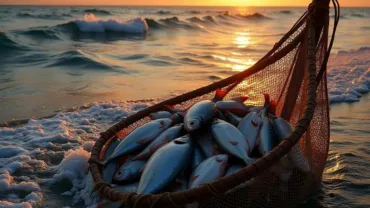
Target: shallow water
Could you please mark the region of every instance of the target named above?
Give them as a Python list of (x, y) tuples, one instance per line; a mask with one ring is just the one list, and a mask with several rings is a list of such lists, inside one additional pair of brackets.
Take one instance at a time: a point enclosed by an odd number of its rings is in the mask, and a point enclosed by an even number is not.
[[(172, 93), (187, 91), (224, 78), (249, 67), (265, 54), (293, 24), (305, 10), (305, 8), (245, 8), (223, 7), (102, 7), (98, 9), (91, 7), (10, 7), (0, 6), (0, 48), (0, 105), (0, 122), (14, 119), (47, 116), (59, 109), (112, 99), (125, 100), (167, 96)], [(341, 24), (333, 51), (353, 49), (369, 45), (368, 32), (370, 10), (366, 8), (343, 8)]]
[[(32, 119), (19, 126), (0, 129), (0, 206), (36, 207), (88, 207), (95, 204), (96, 198), (90, 199), (90, 177), (86, 176), (89, 153), (100, 132), (122, 119), (167, 97), (207, 84), (235, 73), (253, 64), (283, 35), (305, 10), (304, 8), (262, 8), (184, 7), (113, 7), (95, 9), (91, 7), (0, 7), (0, 63), (0, 122), (12, 119), (46, 116), (72, 106), (89, 105), (90, 108), (59, 113), (46, 119)], [(331, 123), (331, 146), (320, 192), (306, 203), (304, 207), (370, 207), (368, 197), (370, 188), (369, 167), (370, 163), (369, 138), (370, 97), (367, 93), (370, 87), (370, 51), (368, 38), (370, 10), (362, 8), (345, 8), (334, 48), (334, 53), (330, 61), (328, 71)], [(115, 17), (114, 21), (104, 21), (96, 18), (108, 19)], [(135, 19), (127, 24), (121, 21)], [(147, 26), (148, 33), (141, 33)], [(160, 99), (144, 99), (157, 96)], [(148, 19), (136, 19), (141, 16)], [(84, 17), (88, 13), (95, 14)], [(226, 10), (231, 14), (225, 15)]]

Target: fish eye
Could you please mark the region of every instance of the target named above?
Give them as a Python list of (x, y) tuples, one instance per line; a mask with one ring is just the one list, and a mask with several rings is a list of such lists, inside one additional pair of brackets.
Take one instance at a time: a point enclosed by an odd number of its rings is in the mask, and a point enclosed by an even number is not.
[(195, 125), (195, 123), (196, 122), (192, 121), (190, 123), (191, 126)]
[(120, 171), (116, 174), (121, 175), (121, 171)]

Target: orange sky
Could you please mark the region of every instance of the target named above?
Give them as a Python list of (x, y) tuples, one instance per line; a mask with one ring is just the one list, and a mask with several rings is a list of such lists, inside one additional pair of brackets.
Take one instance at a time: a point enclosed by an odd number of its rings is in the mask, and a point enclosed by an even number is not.
[[(216, 6), (307, 6), (311, 0), (185, 0), (180, 1), (176, 0), (115, 0), (0, 0), (0, 4), (5, 4), (12, 5), (10, 4), (43, 5), (183, 5)], [(366, 6), (370, 7), (370, 0), (339, 0), (341, 6)]]

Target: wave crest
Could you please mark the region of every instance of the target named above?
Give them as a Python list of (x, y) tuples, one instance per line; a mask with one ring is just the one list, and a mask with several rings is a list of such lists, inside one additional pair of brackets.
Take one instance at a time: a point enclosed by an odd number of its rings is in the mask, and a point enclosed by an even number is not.
[(133, 33), (144, 33), (148, 31), (148, 26), (144, 18), (137, 18), (126, 21), (122, 21), (118, 19), (114, 19), (104, 20), (98, 18), (93, 15), (95, 14), (87, 14), (89, 15), (85, 15), (83, 20), (76, 20), (74, 21), (77, 25), (80, 31), (83, 32), (105, 32), (110, 31), (114, 32)]
[(101, 9), (86, 9), (82, 12), (95, 14), (106, 15), (110, 15), (112, 14), (108, 11)]

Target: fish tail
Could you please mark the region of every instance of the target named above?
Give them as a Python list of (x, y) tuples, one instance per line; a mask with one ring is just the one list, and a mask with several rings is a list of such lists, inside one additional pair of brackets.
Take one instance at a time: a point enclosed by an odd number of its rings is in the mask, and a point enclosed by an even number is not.
[(248, 165), (253, 163), (258, 159), (247, 157), (244, 159), (244, 162)]
[(240, 81), (238, 81), (233, 84), (232, 84), (224, 90), (220, 89), (216, 89), (216, 93), (214, 99), (213, 97), (212, 101), (215, 102), (223, 100), (226, 95), (240, 83)]

